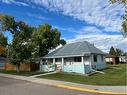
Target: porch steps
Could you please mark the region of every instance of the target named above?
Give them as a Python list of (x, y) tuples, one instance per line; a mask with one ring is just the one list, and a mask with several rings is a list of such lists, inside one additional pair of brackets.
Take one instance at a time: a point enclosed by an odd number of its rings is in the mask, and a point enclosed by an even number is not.
[(97, 73), (106, 74), (104, 72), (95, 70), (93, 68), (92, 72), (91, 72), (88, 74), (89, 76)]

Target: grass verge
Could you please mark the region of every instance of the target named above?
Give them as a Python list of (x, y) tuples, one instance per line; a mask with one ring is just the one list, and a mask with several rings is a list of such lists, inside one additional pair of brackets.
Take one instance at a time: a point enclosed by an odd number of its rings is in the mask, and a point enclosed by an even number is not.
[(108, 86), (113, 85), (113, 86), (120, 85), (127, 85), (127, 64), (120, 64), (116, 65), (108, 65), (108, 68), (101, 71), (105, 72), (105, 74), (97, 73), (90, 76), (85, 76), (73, 74), (66, 73), (62, 72), (54, 74), (47, 75), (38, 77), (41, 78), (50, 79), (57, 80), (66, 81), (78, 83), (84, 84), (95, 85), (110, 85)]
[[(43, 72), (31, 71), (19, 71), (21, 72), (12, 71), (0, 70), (0, 73), (9, 74), (15, 75), (26, 76), (30, 76), (39, 74), (43, 74)], [(45, 71), (44, 73), (46, 73)]]

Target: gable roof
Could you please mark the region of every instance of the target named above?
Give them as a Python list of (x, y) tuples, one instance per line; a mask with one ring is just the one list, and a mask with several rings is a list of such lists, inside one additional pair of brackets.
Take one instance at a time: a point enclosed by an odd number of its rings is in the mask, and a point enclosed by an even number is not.
[(52, 58), (67, 57), (78, 56), (82, 56), (90, 54), (104, 54), (102, 55), (106, 54), (100, 50), (94, 46), (95, 45), (88, 43), (90, 42), (84, 41), (80, 42), (78, 42), (67, 44), (64, 46), (60, 48), (59, 48), (52, 52), (44, 56), (43, 58)]

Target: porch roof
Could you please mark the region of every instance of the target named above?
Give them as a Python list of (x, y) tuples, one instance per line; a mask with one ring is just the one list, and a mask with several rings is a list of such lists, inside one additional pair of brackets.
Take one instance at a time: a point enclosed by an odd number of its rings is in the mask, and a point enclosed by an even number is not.
[(43, 57), (44, 58), (53, 58), (68, 57), (81, 56), (93, 54), (100, 54), (105, 55), (105, 53), (100, 50), (94, 46), (95, 45), (88, 43), (90, 42), (84, 41), (80, 42), (78, 42), (67, 44), (64, 46), (60, 48), (59, 48), (52, 52)]

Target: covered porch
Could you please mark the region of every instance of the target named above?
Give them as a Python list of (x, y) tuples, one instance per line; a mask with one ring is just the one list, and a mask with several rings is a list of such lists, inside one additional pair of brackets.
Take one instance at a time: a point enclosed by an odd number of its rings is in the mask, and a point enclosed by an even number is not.
[(92, 66), (91, 65), (91, 57), (89, 56), (75, 56), (73, 57), (68, 57), (54, 58), (48, 58), (42, 59), (40, 63), (41, 63), (40, 70), (43, 71), (49, 71), (47, 72), (51, 71), (55, 71), (58, 70), (56, 71), (71, 72), (80, 73), (84, 74), (89, 73)]

